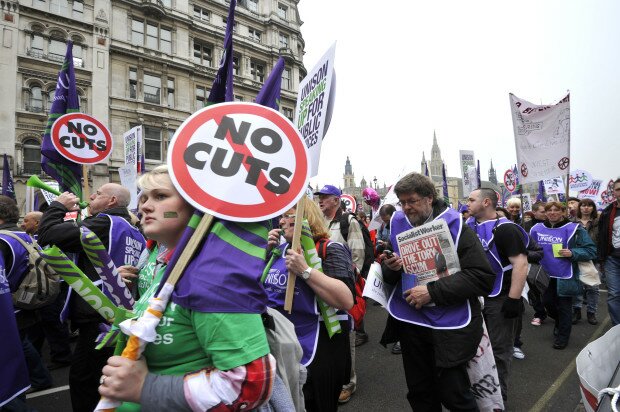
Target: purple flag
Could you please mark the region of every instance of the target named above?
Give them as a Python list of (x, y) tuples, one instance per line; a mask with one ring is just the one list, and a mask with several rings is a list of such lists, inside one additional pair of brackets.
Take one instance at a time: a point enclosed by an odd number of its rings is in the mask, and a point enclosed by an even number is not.
[(14, 188), (14, 184), (8, 159), (7, 154), (4, 154), (3, 172), (2, 183), (2, 195), (7, 196), (16, 201), (16, 198)]
[(446, 164), (442, 163), (442, 169), (443, 187), (443, 191), (444, 201), (449, 205), (450, 203), (449, 198), (447, 181), (445, 169), (445, 165)]
[(139, 169), (140, 175), (146, 173), (145, 161), (145, 157), (143, 153), (140, 154)]
[(256, 98), (256, 103), (271, 108), (275, 110), (279, 110), (280, 103), (281, 81), (282, 75), (285, 65), (284, 59), (280, 57), (260, 91)]
[[(234, 10), (236, 6), (236, 0), (231, 0), (230, 4), (226, 30), (226, 34), (224, 40), (224, 55), (223, 55), (206, 104), (208, 105), (232, 101), (234, 96), (233, 91), (233, 64), (232, 60), (233, 52), (232, 38), (234, 23)], [(195, 209), (193, 215), (185, 229), (175, 249), (170, 258), (157, 292), (158, 295), (169, 276), (177, 261), (204, 215), (202, 211)]]
[(517, 166), (516, 165), (513, 167), (513, 171), (515, 178), (516, 182), (515, 183), (516, 187), (515, 192), (511, 192), (513, 193), (522, 194), (522, 187), (520, 183), (519, 175), (517, 170)]
[(54, 99), (50, 111), (41, 147), (42, 170), (59, 182), (61, 192), (70, 191), (82, 199), (82, 189), (81, 185), (82, 171), (82, 166), (67, 159), (57, 152), (52, 143), (50, 134), (53, 123), (61, 116), (68, 113), (79, 112), (79, 101), (77, 93), (72, 52), (73, 43), (68, 40), (65, 58), (58, 76)]
[(478, 159), (477, 162), (477, 166), (476, 170), (477, 176), (477, 187), (480, 188), (481, 188), (481, 180), (480, 167), (480, 163)]
[(425, 171), (424, 173), (426, 177), (429, 177), (429, 173), (428, 166), (427, 162), (425, 162)]
[(231, 0), (230, 3), (224, 42), (224, 52), (213, 84), (207, 100), (207, 105), (217, 103), (233, 101), (233, 44), (234, 12), (236, 5), (236, 0)]
[(545, 189), (543, 180), (540, 180), (539, 183), (538, 190), (538, 194), (536, 198), (536, 201), (539, 202), (546, 202), (547, 200), (545, 194)]

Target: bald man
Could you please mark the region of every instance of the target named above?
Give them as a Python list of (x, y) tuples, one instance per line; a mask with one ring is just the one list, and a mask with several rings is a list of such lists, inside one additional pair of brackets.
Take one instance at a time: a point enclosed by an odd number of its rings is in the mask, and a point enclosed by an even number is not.
[[(80, 240), (80, 227), (84, 226), (94, 232), (105, 246), (113, 261), (117, 267), (128, 265), (136, 266), (145, 243), (144, 238), (136, 228), (130, 224), (130, 216), (127, 209), (130, 199), (130, 192), (120, 184), (110, 183), (103, 185), (91, 195), (88, 210), (90, 216), (80, 222), (64, 221), (66, 212), (79, 210), (79, 198), (72, 193), (64, 192), (55, 200), (43, 214), (39, 227), (39, 244), (43, 246), (48, 245), (57, 245), (64, 253), (75, 253), (77, 257), (77, 266), (96, 284), (100, 284), (101, 280), (82, 248)], [(93, 343), (100, 332), (99, 325), (105, 321), (87, 302), (75, 293), (69, 293), (68, 313), (73, 326), (79, 328), (79, 336), (70, 366), (69, 377), (71, 399), (74, 412), (94, 410), (99, 398), (98, 389), (101, 370), (113, 352), (113, 348), (105, 348), (96, 351)]]
[(24, 217), (21, 225), (21, 229), (29, 235), (34, 237), (37, 233), (40, 221), (43, 214), (42, 212), (35, 211), (27, 213)]

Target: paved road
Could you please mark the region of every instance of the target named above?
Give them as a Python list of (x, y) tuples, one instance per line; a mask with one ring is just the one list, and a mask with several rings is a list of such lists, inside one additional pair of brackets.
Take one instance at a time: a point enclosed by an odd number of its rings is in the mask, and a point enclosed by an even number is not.
[[(579, 409), (580, 397), (574, 359), (580, 350), (591, 340), (603, 334), (610, 326), (606, 305), (606, 293), (601, 293), (599, 309), (599, 325), (595, 326), (589, 325), (584, 319), (573, 327), (570, 344), (565, 350), (559, 351), (552, 348), (552, 338), (553, 322), (548, 320), (539, 327), (531, 326), (529, 321), (534, 313), (528, 306), (524, 319), (522, 338), (525, 343), (523, 349), (526, 355), (525, 360), (513, 360), (509, 390), (508, 411), (551, 411), (564, 412)], [(389, 350), (378, 344), (387, 315), (383, 308), (369, 304), (366, 322), (366, 327), (370, 335), (370, 342), (358, 348), (357, 362), (358, 390), (349, 402), (340, 408), (343, 412), (376, 411), (397, 411), (410, 409), (406, 399), (406, 388), (400, 355), (391, 355)], [(52, 371), (56, 385), (53, 389), (28, 395), (28, 404), (41, 412), (60, 412), (71, 411), (68, 389), (68, 368)]]

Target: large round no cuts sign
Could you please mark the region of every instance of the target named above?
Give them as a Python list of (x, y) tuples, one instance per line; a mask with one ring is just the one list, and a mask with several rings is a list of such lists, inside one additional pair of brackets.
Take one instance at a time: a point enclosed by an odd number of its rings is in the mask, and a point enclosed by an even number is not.
[(172, 180), (182, 196), (196, 208), (222, 218), (235, 221), (257, 221), (277, 216), (293, 206), (305, 192), (309, 177), (309, 163), (306, 148), (298, 132), (292, 123), (277, 111), (252, 103), (222, 103), (205, 108), (191, 115), (177, 130), (168, 151), (168, 163)]
[(51, 140), (53, 145), (60, 154), (67, 159), (79, 164), (95, 164), (103, 161), (108, 157), (112, 150), (113, 141), (110, 131), (100, 122), (91, 116), (81, 113), (70, 113), (60, 117), (54, 122), (51, 132)]

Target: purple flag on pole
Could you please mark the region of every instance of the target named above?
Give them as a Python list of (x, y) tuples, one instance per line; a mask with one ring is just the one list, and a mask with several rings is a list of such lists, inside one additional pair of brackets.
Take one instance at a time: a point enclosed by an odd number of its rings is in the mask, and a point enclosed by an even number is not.
[(67, 49), (64, 61), (58, 75), (54, 98), (50, 111), (41, 147), (42, 170), (59, 182), (61, 192), (70, 191), (82, 199), (82, 189), (81, 185), (82, 171), (82, 166), (66, 159), (55, 149), (52, 143), (50, 134), (53, 123), (61, 116), (68, 113), (79, 112), (79, 101), (77, 93), (73, 61), (72, 50), (73, 42), (67, 41)]
[(424, 173), (426, 177), (429, 177), (429, 173), (428, 166), (427, 162), (425, 162), (425, 171)]
[(7, 154), (4, 154), (3, 170), (2, 185), (2, 195), (7, 196), (16, 201), (16, 198), (14, 188), (14, 184), (8, 159)]
[(228, 14), (227, 23), (224, 41), (224, 52), (211, 90), (207, 100), (207, 105), (212, 104), (233, 101), (233, 45), (234, 13), (236, 5), (236, 0), (231, 0)]
[(447, 180), (445, 169), (445, 164), (442, 163), (442, 168), (443, 188), (443, 194), (445, 202), (449, 205), (450, 204), (449, 199), (448, 189)]
[(547, 200), (545, 194), (545, 189), (543, 180), (540, 180), (539, 183), (538, 190), (538, 194), (536, 198), (536, 201), (539, 202), (546, 202)]
[(281, 83), (282, 75), (285, 65), (284, 59), (280, 57), (260, 91), (256, 99), (256, 103), (271, 108), (275, 110), (279, 110), (280, 102)]
[(476, 170), (477, 176), (477, 187), (480, 188), (481, 188), (481, 178), (480, 167), (480, 163), (478, 159), (477, 162), (477, 166)]

